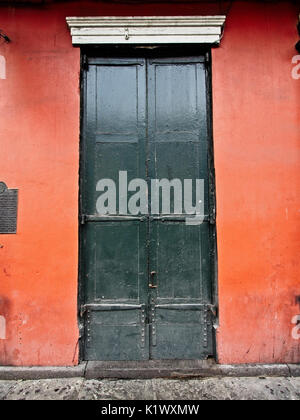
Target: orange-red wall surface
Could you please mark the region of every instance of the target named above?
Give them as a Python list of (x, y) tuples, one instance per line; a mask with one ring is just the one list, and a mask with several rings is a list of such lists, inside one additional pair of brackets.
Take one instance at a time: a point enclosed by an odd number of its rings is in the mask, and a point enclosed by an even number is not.
[[(296, 27), (299, 9), (289, 1), (270, 3), (237, 1), (230, 9), (221, 46), (212, 53), (214, 146), (216, 175), (219, 318), (217, 333), (217, 354), (219, 363), (295, 363), (300, 361), (300, 340), (293, 320), (300, 312), (300, 106), (300, 78), (292, 78), (292, 58), (297, 55), (294, 46), (298, 39)], [(6, 78), (0, 78), (0, 177), (10, 188), (19, 188), (18, 231), (17, 235), (0, 235), (0, 309), (0, 316), (6, 320), (6, 331), (0, 331), (0, 365), (72, 365), (78, 363), (77, 293), (78, 287), (78, 187), (80, 116), (80, 92), (79, 88), (80, 50), (72, 46), (71, 37), (65, 21), (66, 16), (111, 15), (186, 15), (223, 14), (219, 3), (207, 5), (195, 3), (159, 3), (135, 4), (84, 1), (55, 3), (39, 7), (0, 7), (0, 27), (13, 41), (8, 44), (0, 43), (0, 55), (6, 59)]]

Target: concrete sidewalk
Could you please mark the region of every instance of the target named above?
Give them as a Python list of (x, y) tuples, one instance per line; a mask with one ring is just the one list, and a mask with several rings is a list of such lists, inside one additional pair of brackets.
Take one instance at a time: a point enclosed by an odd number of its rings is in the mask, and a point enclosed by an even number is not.
[(183, 379), (110, 380), (89, 380), (82, 378), (54, 379), (6, 381), (0, 381), (0, 400), (122, 400), (223, 400), (300, 400), (300, 378), (288, 377), (225, 377), (221, 378)]

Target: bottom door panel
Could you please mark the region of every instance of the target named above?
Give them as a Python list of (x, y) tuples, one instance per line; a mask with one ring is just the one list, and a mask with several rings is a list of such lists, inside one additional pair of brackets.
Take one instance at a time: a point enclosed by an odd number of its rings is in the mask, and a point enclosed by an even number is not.
[(152, 310), (152, 322), (150, 330), (151, 334), (151, 359), (204, 359), (213, 354), (213, 347), (212, 326), (210, 309), (204, 305), (192, 305), (178, 304), (176, 305), (156, 305)]
[(86, 338), (85, 353), (88, 360), (142, 360), (149, 359), (149, 327), (145, 322), (145, 310), (144, 306), (136, 305), (87, 305), (85, 314), (86, 318)]

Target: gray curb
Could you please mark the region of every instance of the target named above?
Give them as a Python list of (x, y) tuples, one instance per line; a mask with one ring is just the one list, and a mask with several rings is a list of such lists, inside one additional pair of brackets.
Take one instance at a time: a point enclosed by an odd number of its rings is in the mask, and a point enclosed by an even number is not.
[(0, 366), (0, 380), (23, 380), (44, 379), (63, 378), (67, 378), (84, 377), (85, 373), (86, 363), (84, 363), (77, 366), (71, 367), (22, 367)]
[(139, 379), (168, 378), (175, 379), (218, 377), (300, 377), (300, 365), (276, 364), (278, 365), (269, 364), (219, 365), (211, 362), (201, 361), (149, 361), (145, 362), (86, 362), (74, 367), (18, 367), (4, 366), (0, 367), (0, 380), (26, 380), (43, 379), (83, 377), (87, 379), (102, 379), (106, 378), (123, 379)]
[(269, 377), (273, 376), (283, 377), (300, 376), (300, 369), (295, 368), (291, 369), (286, 365), (219, 365), (205, 362), (189, 361), (172, 363), (162, 362), (156, 363), (148, 363), (148, 366), (144, 366), (143, 363), (135, 365), (129, 362), (121, 366), (117, 363), (107, 362), (88, 362), (85, 375), (86, 379), (101, 379), (106, 378), (129, 379), (176, 378), (186, 378), (223, 377), (256, 377), (260, 376)]
[(300, 377), (300, 364), (290, 364), (292, 365), (288, 365), (288, 366), (290, 370), (292, 378), (293, 377)]

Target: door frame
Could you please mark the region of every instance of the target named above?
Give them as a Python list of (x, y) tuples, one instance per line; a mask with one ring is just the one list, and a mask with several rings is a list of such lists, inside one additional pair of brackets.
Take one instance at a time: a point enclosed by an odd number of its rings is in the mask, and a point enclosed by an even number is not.
[[(84, 303), (85, 273), (83, 254), (82, 231), (81, 226), (83, 179), (85, 159), (84, 153), (85, 121), (84, 117), (86, 101), (86, 73), (88, 62), (87, 57), (91, 55), (108, 54), (107, 56), (113, 56), (112, 51), (112, 45), (108, 49), (104, 46), (90, 47), (81, 47), (80, 92), (80, 152), (79, 175), (79, 251), (78, 278), (78, 315), (79, 337), (79, 361), (84, 361), (85, 323), (81, 308)], [(217, 239), (215, 219), (216, 219), (216, 199), (215, 176), (214, 157), (213, 134), (212, 93), (211, 49), (207, 46), (193, 45), (192, 50), (206, 57), (206, 84), (207, 88), (206, 93), (207, 115), (208, 143), (209, 198), (209, 206), (213, 223), (211, 227), (210, 243), (211, 256), (210, 260), (211, 268), (211, 281), (213, 304), (214, 308), (218, 308), (218, 277), (217, 254)], [(170, 53), (171, 49), (176, 49), (177, 54), (182, 52), (183, 56), (188, 55), (188, 46), (183, 46), (182, 51), (180, 45), (164, 45), (158, 47), (164, 55), (166, 50)], [(212, 337), (213, 335), (213, 351), (212, 358), (217, 362), (216, 333), (216, 329), (213, 325)], [(131, 53), (137, 55), (140, 50), (136, 50), (134, 46), (130, 46), (120, 50), (125, 54)], [(119, 361), (113, 363), (122, 369), (128, 362)], [(214, 324), (218, 325), (218, 314), (216, 310), (214, 318)], [(166, 361), (154, 361), (158, 367), (161, 362), (163, 367)], [(179, 360), (173, 360), (175, 367)], [(187, 367), (191, 361), (182, 361), (182, 363), (188, 362)], [(138, 365), (141, 362), (134, 362)], [(117, 49), (119, 55), (121, 51)], [(153, 359), (149, 362), (153, 363)], [(145, 366), (145, 361), (142, 365)]]

